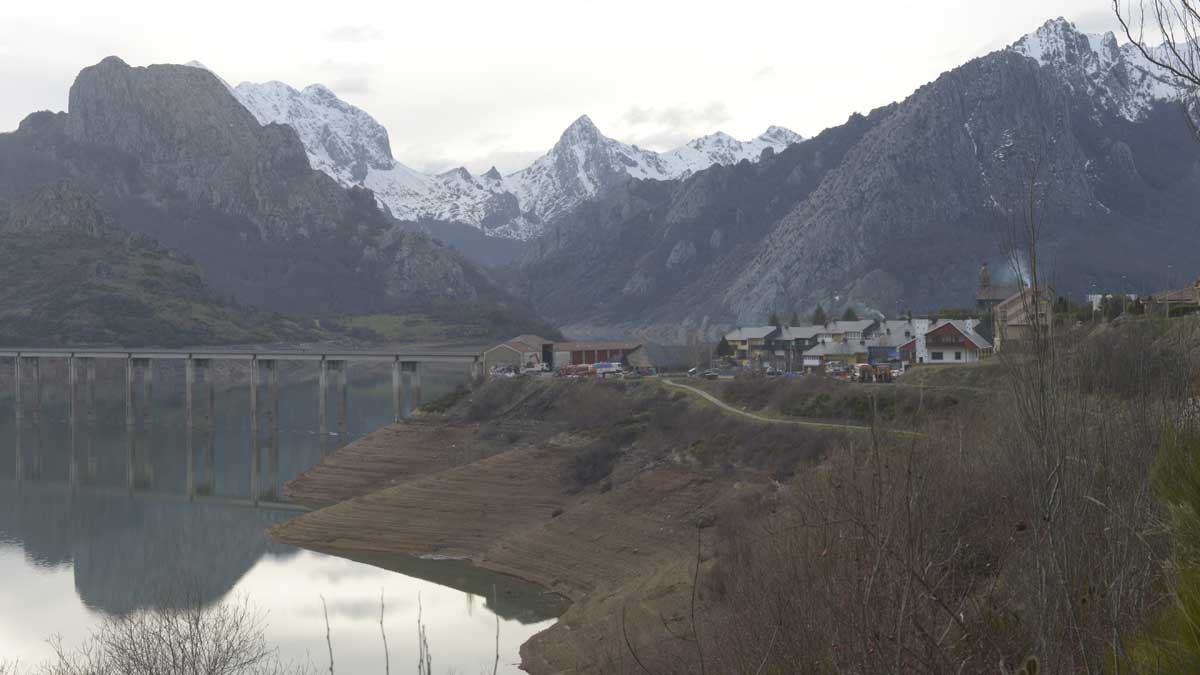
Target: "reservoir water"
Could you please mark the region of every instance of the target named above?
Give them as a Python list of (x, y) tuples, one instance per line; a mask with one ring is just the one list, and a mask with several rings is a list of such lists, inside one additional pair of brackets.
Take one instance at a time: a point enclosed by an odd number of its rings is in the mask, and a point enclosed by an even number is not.
[[(491, 672), (499, 624), (500, 673), (517, 673), (519, 645), (552, 622), (558, 605), (537, 589), (459, 562), (391, 558), (356, 561), (272, 544), (264, 529), (298, 515), (294, 509), (245, 505), (250, 485), (249, 387), (233, 383), (216, 392), (214, 486), (195, 502), (187, 501), (182, 378), (165, 368), (156, 374), (150, 432), (138, 441), (136, 460), (137, 490), (128, 494), (123, 366), (100, 362), (97, 367), (95, 424), (90, 428), (81, 414), (78, 424), (81, 486), (71, 490), (65, 375), (50, 364), (43, 365), (43, 401), (36, 430), (27, 382), (22, 443), (26, 477), (15, 481), (15, 431), (10, 378), (0, 396), (0, 662), (16, 659), (29, 668), (50, 657), (48, 638), (58, 634), (69, 647), (80, 644), (103, 617), (165, 607), (184, 592), (207, 603), (244, 599), (265, 616), (266, 634), (285, 660), (311, 662), (320, 671), (328, 668), (324, 597), (337, 672), (354, 674), (384, 671), (380, 623), (380, 594), (386, 598), (385, 626), (392, 672), (410, 672), (417, 659), (418, 611), (425, 627), (435, 673)], [(279, 480), (287, 481), (320, 460), (315, 380), (284, 385), (280, 398)], [(342, 445), (393, 421), (390, 380), (377, 373), (350, 371), (348, 434), (326, 439), (332, 445)], [(465, 372), (430, 370), (423, 377), (424, 399), (440, 396), (465, 380)]]

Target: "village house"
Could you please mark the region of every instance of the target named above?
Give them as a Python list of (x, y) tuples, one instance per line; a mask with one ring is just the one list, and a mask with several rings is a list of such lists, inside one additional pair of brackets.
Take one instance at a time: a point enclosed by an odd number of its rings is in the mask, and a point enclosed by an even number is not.
[(725, 335), (724, 339), (733, 349), (733, 358), (741, 365), (747, 367), (754, 365), (761, 365), (770, 361), (771, 353), (770, 339), (780, 332), (780, 328), (773, 326), (756, 327), (739, 328)]
[(790, 372), (801, 363), (801, 355), (805, 352), (818, 344), (817, 334), (822, 330), (823, 326), (786, 326), (781, 328), (769, 338), (771, 357), (771, 365), (778, 369)]
[(1053, 329), (1053, 293), (1043, 288), (1035, 299), (1033, 288), (1025, 288), (996, 305), (992, 310), (993, 330), (993, 342), (995, 351), (999, 352), (1006, 342), (1018, 342), (1030, 337), (1035, 326), (1039, 325), (1049, 334)]
[(807, 370), (828, 370), (835, 362), (844, 364), (849, 367), (861, 363), (868, 363), (868, 348), (863, 340), (845, 340), (836, 342), (832, 341), (819, 344), (806, 351), (802, 356), (802, 365)]
[(493, 368), (508, 367), (520, 369), (542, 367), (548, 370), (556, 370), (568, 365), (594, 365), (598, 363), (619, 363), (630, 368), (650, 369), (653, 364), (642, 343), (629, 341), (575, 341), (553, 342), (535, 335), (521, 335), (484, 351), (482, 357), (485, 370), (490, 372)]
[(544, 363), (550, 363), (553, 359), (553, 342), (536, 335), (521, 335), (484, 351), (482, 357), (484, 367), (486, 371), (490, 371), (494, 368), (499, 367), (525, 368), (536, 367)]
[(1169, 316), (1200, 308), (1200, 280), (1197, 280), (1192, 286), (1180, 289), (1168, 290), (1153, 294), (1151, 298), (1151, 304), (1156, 314), (1162, 316)]
[[(938, 364), (952, 364), (974, 363), (991, 355), (993, 348), (989, 342), (975, 331), (973, 321), (942, 320), (935, 325), (923, 336), (929, 359), (923, 363)], [(907, 352), (909, 357), (916, 358), (915, 346), (910, 342), (900, 351)]]
[(870, 334), (875, 328), (878, 322), (871, 319), (852, 321), (833, 321), (821, 327), (816, 336), (818, 342), (831, 342), (854, 341), (862, 340), (865, 336)]

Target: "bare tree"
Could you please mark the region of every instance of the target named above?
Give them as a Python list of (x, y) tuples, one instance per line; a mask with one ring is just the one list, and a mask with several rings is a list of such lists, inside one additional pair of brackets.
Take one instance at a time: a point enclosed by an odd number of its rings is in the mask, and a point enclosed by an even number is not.
[(1112, 0), (1113, 9), (1127, 38), (1136, 46), (1146, 59), (1193, 91), (1183, 99), (1184, 117), (1200, 141), (1200, 109), (1197, 105), (1197, 91), (1200, 87), (1200, 0)]
[(54, 654), (52, 660), (35, 671), (40, 675), (280, 675), (295, 674), (312, 675), (311, 667), (281, 662), (276, 650), (268, 646), (264, 634), (265, 624), (262, 616), (245, 599), (209, 607), (195, 601), (181, 609), (166, 611), (143, 611), (124, 617), (105, 618), (88, 640), (76, 649), (68, 649), (59, 637), (51, 639), (50, 644)]

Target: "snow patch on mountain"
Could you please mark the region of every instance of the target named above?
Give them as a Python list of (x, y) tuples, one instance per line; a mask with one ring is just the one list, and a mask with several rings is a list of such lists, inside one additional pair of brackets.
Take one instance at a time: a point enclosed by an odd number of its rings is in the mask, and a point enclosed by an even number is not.
[(312, 166), (347, 184), (361, 184), (371, 170), (388, 171), (394, 169), (387, 130), (366, 112), (340, 99), (327, 88), (316, 83), (300, 91), (282, 82), (273, 81), (265, 83), (242, 83), (233, 88), (234, 96), (264, 125), (273, 123), (289, 125), (297, 132), (308, 153)]
[[(476, 177), (462, 167), (435, 176), (420, 172), (393, 159), (388, 131), (366, 112), (344, 101), (323, 85), (315, 84), (300, 90), (275, 81), (262, 83), (242, 83), (229, 89), (261, 124), (286, 124), (296, 131), (305, 148), (312, 168), (325, 172), (347, 186), (363, 186), (373, 191), (379, 203), (399, 219), (415, 221), (425, 219), (459, 222), (479, 227), (489, 234), (523, 240), (539, 236), (546, 222), (567, 212), (625, 178), (659, 180), (680, 179), (717, 164), (734, 164), (744, 160), (757, 161), (767, 148), (777, 151), (804, 139), (790, 130), (774, 126), (750, 141), (740, 141), (720, 132), (706, 136), (662, 154), (605, 137), (585, 114), (568, 127), (553, 148), (526, 168), (503, 177), (494, 169)], [(195, 60), (185, 65), (208, 69)]]
[[(518, 198), (522, 208), (535, 215), (538, 221), (551, 220), (569, 211), (625, 177), (649, 180), (672, 180), (686, 177), (717, 164), (730, 165), (744, 160), (757, 161), (767, 148), (778, 151), (803, 140), (799, 135), (781, 127), (772, 126), (763, 134), (749, 141), (740, 141), (720, 132), (696, 139), (678, 148), (662, 153), (637, 147), (604, 136), (585, 114), (571, 124), (551, 150), (528, 167), (505, 178), (505, 182)], [(532, 222), (531, 230), (514, 234), (522, 239), (537, 235), (537, 224)]]
[(1183, 84), (1151, 63), (1134, 44), (1120, 44), (1112, 31), (1102, 35), (1081, 33), (1070, 21), (1059, 18), (1048, 22), (1035, 32), (1024, 36), (1010, 47), (1012, 51), (1038, 61), (1042, 66), (1055, 69), (1069, 87), (1083, 87), (1086, 94), (1096, 100), (1100, 106), (1130, 121), (1139, 121), (1153, 105), (1160, 101), (1177, 99), (1189, 90)]

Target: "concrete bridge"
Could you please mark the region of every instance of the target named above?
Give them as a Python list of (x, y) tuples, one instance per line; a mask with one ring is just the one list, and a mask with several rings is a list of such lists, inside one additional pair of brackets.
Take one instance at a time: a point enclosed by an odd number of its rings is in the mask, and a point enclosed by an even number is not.
[[(67, 396), (70, 463), (69, 486), (76, 490), (80, 484), (77, 435), (79, 404), (80, 367), (84, 374), (83, 405), (89, 429), (95, 422), (95, 360), (116, 358), (125, 362), (125, 399), (127, 447), (127, 491), (132, 495), (136, 487), (135, 458), (138, 443), (135, 410), (135, 382), (141, 380), (143, 428), (148, 435), (152, 422), (152, 378), (154, 362), (166, 360), (184, 361), (185, 376), (186, 498), (196, 500), (197, 484), (194, 411), (198, 376), (201, 381), (205, 435), (203, 439), (204, 483), (211, 493), (214, 482), (215, 434), (213, 430), (215, 387), (209, 372), (212, 361), (246, 361), (250, 377), (250, 502), (258, 505), (260, 498), (261, 413), (266, 412), (268, 437), (267, 448), (272, 497), (278, 499), (279, 433), (279, 381), (277, 364), (281, 361), (315, 362), (317, 369), (319, 393), (318, 414), (322, 456), (327, 453), (329, 374), (335, 375), (337, 427), (340, 437), (347, 432), (346, 364), (350, 362), (391, 363), (394, 420), (400, 421), (406, 400), (414, 410), (421, 402), (421, 365), (427, 363), (457, 363), (469, 366), (472, 379), (480, 375), (482, 362), (479, 353), (447, 351), (341, 351), (169, 350), (93, 349), (89, 348), (23, 349), (1, 348), (0, 359), (12, 359), (14, 369), (15, 449), (15, 478), (19, 484), (26, 475), (22, 434), (25, 408), (23, 386), (25, 369), (32, 370), (34, 427), (40, 428), (42, 389), (42, 361), (52, 358), (67, 361)], [(265, 411), (260, 411), (260, 383), (265, 370), (267, 385)]]

